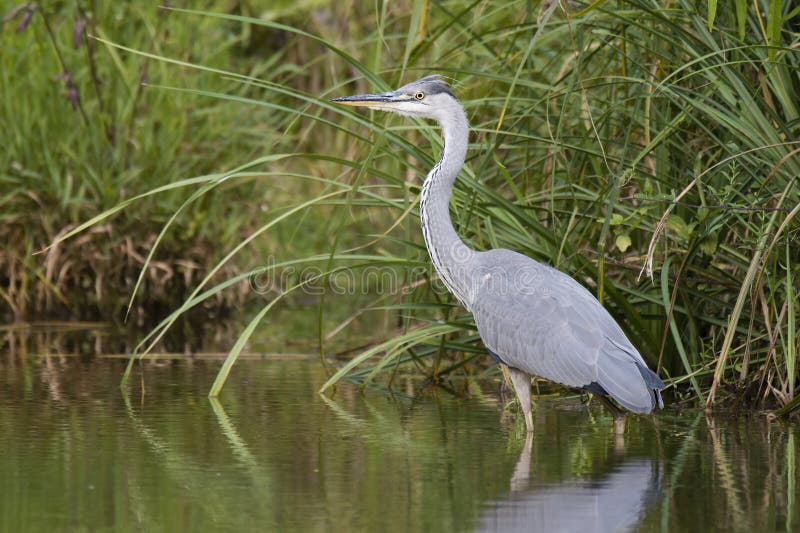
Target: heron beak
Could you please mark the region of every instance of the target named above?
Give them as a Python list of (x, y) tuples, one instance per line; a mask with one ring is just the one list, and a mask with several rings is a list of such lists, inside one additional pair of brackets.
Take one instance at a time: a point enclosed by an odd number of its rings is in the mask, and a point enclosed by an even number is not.
[(330, 101), (340, 104), (358, 107), (380, 107), (385, 108), (393, 105), (399, 103), (398, 95), (394, 92), (383, 92), (385, 93), (366, 94), (347, 96), (335, 98)]

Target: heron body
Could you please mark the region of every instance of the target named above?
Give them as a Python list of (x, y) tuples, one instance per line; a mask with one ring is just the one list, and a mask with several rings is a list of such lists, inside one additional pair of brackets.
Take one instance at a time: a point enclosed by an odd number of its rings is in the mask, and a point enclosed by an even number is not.
[(446, 84), (437, 76), (428, 76), (390, 92), (336, 98), (333, 102), (394, 112), (404, 115), (434, 119), (439, 123), (444, 139), (442, 156), (426, 176), (420, 197), (420, 213), (423, 236), (433, 265), (446, 287), (473, 315), (482, 340), (492, 356), (509, 368), (511, 379), (523, 409), (528, 430), (533, 430), (530, 402), (530, 375), (536, 375), (558, 383), (612, 398), (629, 411), (648, 414), (655, 406), (663, 407), (660, 391), (665, 385), (649, 368), (617, 323), (590, 292), (572, 278), (555, 269), (514, 251), (502, 249), (475, 251), (468, 247), (456, 233), (449, 215), (449, 202), (454, 182), (464, 162), (468, 144), (469, 125), (463, 108)]

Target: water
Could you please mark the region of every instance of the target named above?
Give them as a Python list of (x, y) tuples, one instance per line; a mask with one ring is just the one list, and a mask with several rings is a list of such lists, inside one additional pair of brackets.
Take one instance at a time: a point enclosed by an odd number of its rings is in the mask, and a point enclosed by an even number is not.
[(762, 415), (708, 417), (698, 412), (679, 413), (669, 409), (654, 417), (629, 417), (624, 436), (615, 435), (612, 420), (599, 408), (587, 408), (572, 400), (541, 401), (535, 417), (537, 435), (527, 442), (520, 417), (502, 410), (496, 382), (470, 383), (470, 398), (457, 398), (413, 380), (400, 380), (394, 396), (344, 385), (329, 399), (315, 393), (325, 379), (317, 361), (268, 359), (239, 361), (218, 403), (205, 398), (220, 362), (197, 359), (146, 361), (136, 372), (126, 395), (117, 388), (126, 360), (89, 357), (21, 357), (1, 355), (0, 360), (0, 531), (629, 531), (799, 531), (797, 467), (798, 427), (768, 420)]

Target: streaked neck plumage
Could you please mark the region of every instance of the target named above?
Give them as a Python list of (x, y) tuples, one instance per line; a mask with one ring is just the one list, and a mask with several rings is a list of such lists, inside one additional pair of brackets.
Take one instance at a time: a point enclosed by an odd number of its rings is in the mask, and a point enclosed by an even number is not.
[(471, 282), (469, 268), (475, 253), (457, 235), (449, 215), (449, 202), (454, 182), (465, 160), (468, 142), (469, 127), (465, 113), (461, 105), (454, 98), (448, 109), (442, 109), (440, 114), (436, 119), (440, 124), (444, 140), (444, 147), (441, 157), (428, 174), (424, 182), (420, 198), (420, 216), (424, 240), (433, 264), (442, 281), (450, 292), (469, 310), (471, 309)]

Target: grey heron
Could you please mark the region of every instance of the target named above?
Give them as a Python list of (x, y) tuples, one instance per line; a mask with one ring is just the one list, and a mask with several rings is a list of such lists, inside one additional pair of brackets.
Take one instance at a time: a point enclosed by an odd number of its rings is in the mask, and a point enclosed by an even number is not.
[(519, 253), (507, 249), (473, 250), (465, 244), (456, 232), (449, 216), (449, 201), (455, 180), (464, 163), (468, 145), (469, 127), (465, 111), (447, 84), (437, 75), (427, 76), (389, 92), (348, 96), (332, 99), (336, 103), (388, 111), (407, 116), (432, 119), (439, 123), (444, 140), (444, 147), (440, 158), (427, 175), (420, 194), (419, 207), (423, 237), (432, 262), (443, 284), (473, 315), (479, 333), (490, 355), (500, 363), (506, 365), (523, 412), (528, 433), (533, 431), (530, 388), (532, 374), (567, 386), (592, 392), (613, 408), (607, 397), (612, 397), (620, 406), (637, 413), (650, 413), (655, 406), (664, 407), (660, 392), (665, 384), (650, 369), (614, 319), (590, 292), (568, 275)]

